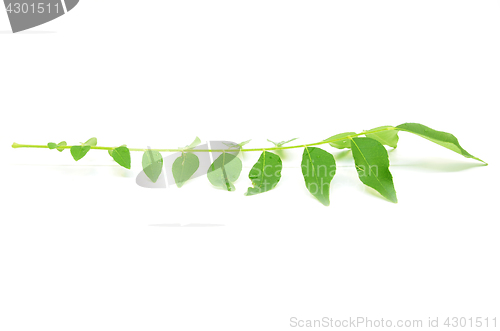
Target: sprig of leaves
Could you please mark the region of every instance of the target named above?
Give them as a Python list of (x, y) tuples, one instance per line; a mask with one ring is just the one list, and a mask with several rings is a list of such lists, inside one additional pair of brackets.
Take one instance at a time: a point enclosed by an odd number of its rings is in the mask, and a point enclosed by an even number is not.
[(253, 151), (260, 151), (261, 155), (248, 174), (252, 184), (244, 195), (250, 196), (270, 191), (279, 184), (283, 169), (281, 157), (271, 151), (280, 151), (284, 149), (303, 148), (301, 167), (306, 189), (320, 202), (327, 207), (330, 203), (329, 195), (332, 181), (336, 173), (336, 164), (334, 156), (325, 150), (315, 146), (327, 144), (337, 149), (351, 149), (356, 171), (361, 182), (377, 192), (389, 201), (396, 203), (398, 201), (392, 175), (389, 169), (390, 164), (386, 146), (396, 149), (399, 139), (399, 132), (409, 132), (433, 142), (465, 157), (488, 164), (482, 160), (472, 155), (461, 146), (455, 136), (449, 133), (435, 130), (419, 123), (405, 123), (397, 126), (382, 126), (359, 133), (347, 132), (337, 134), (317, 143), (284, 147), (284, 145), (296, 140), (296, 138), (285, 141), (275, 142), (268, 139), (275, 147), (246, 149), (242, 147), (250, 142), (250, 140), (237, 144), (225, 144), (228, 148), (223, 150), (195, 149), (202, 141), (197, 137), (191, 144), (175, 149), (129, 149), (125, 144), (118, 147), (98, 147), (96, 137), (78, 145), (68, 146), (64, 140), (59, 143), (50, 142), (46, 145), (25, 145), (14, 143), (12, 148), (41, 148), (56, 149), (61, 152), (68, 148), (75, 161), (82, 159), (92, 149), (106, 149), (116, 163), (127, 169), (131, 168), (130, 151), (143, 151), (142, 164), (143, 171), (153, 183), (157, 181), (163, 170), (164, 163), (161, 151), (181, 153), (173, 163), (171, 171), (176, 184), (180, 188), (196, 173), (200, 165), (199, 157), (194, 153), (203, 152), (215, 152), (220, 153), (211, 164), (206, 173), (209, 181), (213, 186), (229, 191), (235, 191), (235, 184), (242, 172), (242, 163), (238, 152)]

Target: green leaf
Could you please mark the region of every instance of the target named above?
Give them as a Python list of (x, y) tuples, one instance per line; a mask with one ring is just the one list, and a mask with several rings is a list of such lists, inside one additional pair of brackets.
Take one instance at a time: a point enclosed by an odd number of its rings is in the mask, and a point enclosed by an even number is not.
[[(365, 136), (369, 138), (374, 139), (385, 145), (392, 147), (392, 148), (396, 148), (399, 139), (398, 134), (399, 130), (391, 126), (381, 126), (371, 130), (365, 131)], [(384, 130), (386, 131), (374, 132), (372, 131)]]
[(160, 152), (151, 150), (148, 150), (144, 152), (142, 160), (142, 164), (144, 172), (150, 180), (154, 183), (157, 181), (162, 171), (163, 165), (163, 160), (162, 156)]
[(248, 139), (250, 140), (247, 140), (238, 144), (232, 143), (229, 144), (223, 143), (231, 149), (232, 148), (241, 148), (250, 142), (253, 139)]
[(274, 188), (278, 183), (281, 177), (282, 162), (279, 156), (273, 153), (269, 152), (263, 151), (256, 164), (252, 168), (249, 174), (249, 179), (251, 180), (254, 187), (249, 187), (246, 193), (247, 196), (262, 193), (270, 190)]
[(184, 147), (185, 148), (181, 148), (179, 149), (183, 149), (186, 150), (191, 149), (195, 147), (201, 143), (201, 142), (200, 138), (196, 137), (194, 141), (190, 144)]
[(56, 149), (60, 152), (62, 152), (65, 148), (63, 147), (68, 145), (67, 144), (65, 141), (63, 141), (58, 144), (51, 142), (50, 141), (47, 145), (49, 149)]
[(282, 146), (295, 140), (299, 138), (294, 138), (292, 139), (291, 139), (287, 141), (282, 141), (278, 143), (272, 141), (268, 139), (266, 140), (272, 143), (277, 147), (282, 147)]
[(392, 202), (397, 203), (397, 197), (393, 182), (392, 175), (389, 170), (389, 160), (386, 148), (378, 141), (370, 138), (362, 137), (352, 138), (351, 145), (352, 152), (359, 178), (366, 185), (375, 189), (383, 196)]
[(58, 144), (57, 145), (57, 150), (60, 152), (64, 151), (65, 148), (63, 147), (67, 146), (67, 145), (66, 141), (62, 141)]
[(223, 153), (212, 163), (207, 172), (207, 176), (212, 185), (226, 189), (228, 191), (234, 191), (235, 189), (233, 184), (239, 177), (242, 170), (242, 163), (240, 159), (236, 156), (232, 154), (228, 153)]
[(96, 146), (97, 144), (97, 138), (93, 137), (94, 138), (91, 138), (84, 143), (83, 144), (83, 145), (90, 146)]
[(395, 127), (400, 130), (413, 133), (431, 141), (464, 156), (465, 157), (474, 159), (487, 164), (486, 162), (470, 154), (460, 146), (457, 138), (453, 135), (447, 132), (437, 131), (426, 126), (421, 124), (415, 123), (405, 123)]
[(304, 150), (301, 166), (306, 186), (310, 193), (318, 199), (323, 205), (328, 206), (330, 205), (329, 195), (330, 191), (330, 184), (336, 172), (336, 165), (334, 156), (322, 149), (314, 147), (305, 147)]
[(97, 144), (97, 139), (94, 137), (87, 140), (84, 144), (83, 142), (80, 146), (76, 145), (71, 147), (70, 151), (75, 161), (77, 161), (84, 157), (91, 148), (91, 146), (96, 146)]
[(124, 145), (121, 146), (113, 149), (111, 155), (114, 160), (120, 165), (125, 168), (130, 169), (131, 167), (131, 161), (130, 152), (128, 148)]
[(75, 161), (77, 161), (84, 157), (91, 148), (91, 146), (85, 145), (80, 145), (82, 146), (75, 145), (77, 146), (72, 146), (70, 149), (71, 154), (73, 157)]
[(251, 142), (252, 139), (248, 139), (250, 140), (247, 140), (238, 144), (241, 149), (244, 145), (245, 145)]
[(199, 166), (199, 159), (195, 154), (191, 153), (182, 153), (182, 155), (175, 160), (172, 167), (172, 171), (176, 184), (179, 188), (183, 186), (186, 181), (195, 173)]
[(350, 148), (351, 146), (351, 142), (348, 136), (355, 135), (357, 134), (354, 132), (344, 132), (346, 133), (341, 133), (330, 137), (324, 140), (325, 141), (329, 142), (330, 145), (335, 148), (339, 149)]
[(108, 150), (108, 154), (112, 157), (113, 152), (114, 148), (110, 149), (112, 150)]
[(251, 140), (252, 139), (248, 140), (247, 140), (238, 144), (234, 143), (226, 143), (224, 142), (222, 143), (228, 147), (228, 149), (232, 149), (234, 148), (239, 149), (243, 147), (244, 145), (248, 144)]

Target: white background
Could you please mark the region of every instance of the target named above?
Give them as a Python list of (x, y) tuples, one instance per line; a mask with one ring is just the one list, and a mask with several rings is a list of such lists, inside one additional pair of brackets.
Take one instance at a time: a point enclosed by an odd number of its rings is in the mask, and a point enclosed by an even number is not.
[[(0, 225), (0, 330), (289, 330), (291, 316), (303, 319), (366, 317), (374, 319), (425, 319), (431, 317), (496, 317), (500, 327), (498, 180), (498, 124), (496, 114), (500, 108), (500, 1), (167, 1), (83, 0), (70, 13), (54, 21), (19, 34), (11, 34), (6, 12), (0, 10), (0, 153), (2, 170)], [(344, 131), (355, 131), (415, 121), (456, 135), (466, 151), (491, 163), (487, 167), (413, 135), (401, 132), (399, 148), (389, 153), (399, 204), (392, 204), (359, 182), (350, 153), (324, 147), (337, 157), (338, 170), (331, 187), (331, 207), (324, 207), (307, 192), (299, 169), (301, 149), (284, 154), (283, 178), (274, 190), (251, 198), (243, 195), (250, 183), (248, 173), (259, 153), (247, 153), (235, 193), (214, 189), (205, 177), (195, 178), (183, 187), (154, 190), (136, 186), (135, 177), (140, 171), (141, 153), (134, 153), (131, 171), (115, 165), (105, 151), (92, 151), (76, 164), (68, 152), (10, 148), (12, 142), (40, 144), (65, 140), (74, 145), (96, 135), (100, 146), (115, 146), (173, 148), (189, 144), (196, 135), (205, 140), (225, 139), (237, 142), (253, 139), (247, 147), (270, 147), (267, 138), (278, 141), (298, 137), (298, 143), (314, 142)]]

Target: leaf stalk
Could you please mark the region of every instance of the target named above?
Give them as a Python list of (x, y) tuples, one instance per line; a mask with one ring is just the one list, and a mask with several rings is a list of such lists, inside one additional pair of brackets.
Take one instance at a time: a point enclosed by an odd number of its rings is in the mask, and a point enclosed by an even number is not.
[[(289, 146), (257, 148), (245, 148), (239, 150), (242, 152), (254, 152), (271, 151), (293, 149), (321, 145), (346, 139), (346, 137), (342, 137), (344, 138), (329, 140), (325, 140), (318, 142), (313, 143)], [(183, 152), (183, 153), (187, 151), (192, 152), (230, 152), (235, 150), (233, 149), (196, 149), (194, 148), (187, 150), (185, 148), (167, 149), (139, 148), (129, 148), (130, 151), (136, 151), (143, 152), (148, 150), (162, 152)], [(43, 145), (23, 144), (13, 143), (11, 148), (48, 148), (48, 145)], [(389, 130), (393, 130), (393, 128), (386, 128), (379, 130), (375, 131), (371, 130), (362, 132), (348, 137), (355, 137), (363, 135), (366, 133), (373, 133), (385, 131)], [(103, 150), (113, 150), (114, 147), (94, 146), (90, 146), (90, 149)], [(60, 149), (69, 149), (72, 147), (68, 145), (69, 146), (61, 146)]]

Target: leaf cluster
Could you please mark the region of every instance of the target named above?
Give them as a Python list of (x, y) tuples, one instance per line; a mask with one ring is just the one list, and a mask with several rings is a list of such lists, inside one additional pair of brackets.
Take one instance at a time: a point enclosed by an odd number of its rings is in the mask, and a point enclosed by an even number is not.
[[(456, 137), (449, 133), (435, 130), (419, 123), (405, 123), (397, 126), (383, 126), (361, 132), (346, 132), (334, 135), (320, 142), (313, 144), (292, 146), (287, 148), (303, 148), (301, 167), (306, 189), (321, 203), (327, 207), (330, 203), (330, 185), (336, 173), (336, 162), (334, 156), (326, 150), (315, 146), (327, 144), (337, 149), (350, 149), (358, 176), (362, 183), (378, 192), (381, 196), (394, 203), (398, 201), (392, 175), (389, 169), (390, 163), (386, 147), (397, 148), (400, 132), (409, 132), (433, 142), (466, 157), (484, 162), (461, 147)], [(279, 155), (272, 151), (284, 149), (283, 145), (298, 139), (294, 138), (286, 141), (275, 142), (268, 140), (276, 147), (260, 149), (262, 153), (247, 175), (253, 185), (247, 189), (246, 195), (251, 196), (272, 190), (279, 184), (282, 174), (282, 161)], [(255, 151), (259, 149), (242, 149), (250, 140), (238, 144), (231, 145), (216, 158), (207, 170), (207, 178), (213, 186), (229, 191), (235, 191), (234, 182), (239, 179), (243, 166), (238, 151)], [(197, 136), (192, 143), (178, 149), (180, 154), (173, 163), (171, 171), (176, 184), (180, 188), (195, 174), (201, 164), (194, 148), (202, 142)], [(161, 152), (147, 148), (142, 156), (142, 167), (145, 174), (152, 182), (156, 182), (162, 173), (164, 161)], [(64, 140), (58, 144), (51, 142), (46, 145), (50, 149), (56, 149), (61, 152), (68, 147), (75, 161), (82, 159), (92, 148), (97, 148), (97, 138), (91, 138), (81, 145), (68, 146)], [(125, 145), (117, 147), (100, 149), (108, 149), (109, 154), (120, 166), (131, 169), (130, 149)]]

